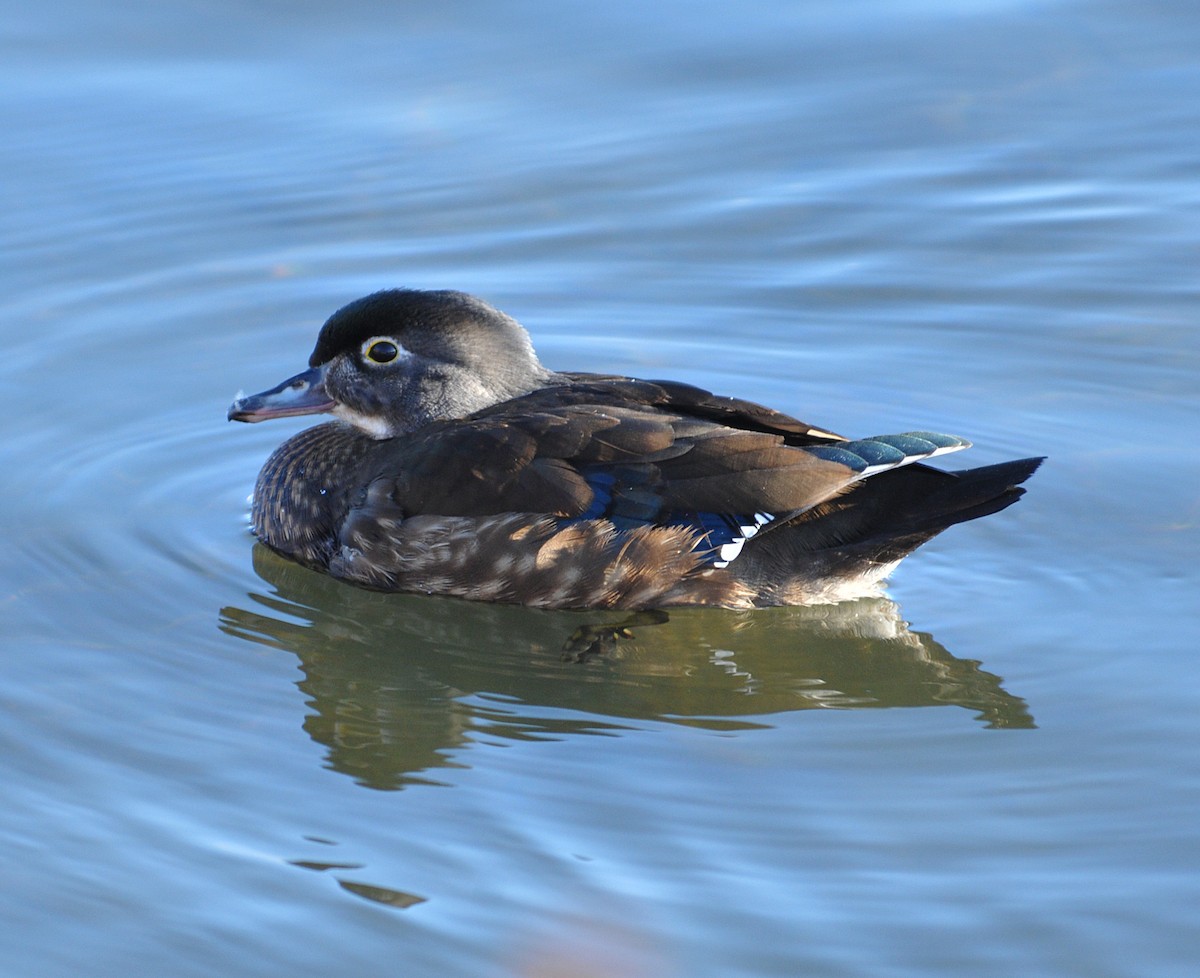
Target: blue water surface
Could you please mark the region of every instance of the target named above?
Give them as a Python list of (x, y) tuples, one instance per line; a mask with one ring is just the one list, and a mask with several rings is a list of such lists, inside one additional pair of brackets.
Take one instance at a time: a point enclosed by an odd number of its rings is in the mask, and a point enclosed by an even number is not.
[[(1196, 645), (1200, 400), (1200, 22), (1185, 5), (1125, 0), (825, 3), (262, 3), (4, 4), (0, 26), (0, 166), (6, 189), (0, 213), (0, 540), (0, 771), (3, 779), (0, 953), (11, 975), (42, 976), (772, 976), (1140, 978), (1193, 975), (1200, 956)], [(769, 404), (849, 435), (932, 429), (972, 439), (962, 464), (1049, 455), (1018, 507), (940, 536), (901, 567), (885, 600), (757, 613), (684, 610), (585, 663), (562, 661), (571, 633), (612, 618), (362, 592), (287, 564), (252, 543), (246, 501), (260, 463), (304, 418), (248, 428), (223, 421), (234, 391), (267, 388), (303, 367), (320, 322), (346, 300), (391, 285), (460, 288), (483, 296), (525, 322), (548, 366), (669, 377)]]

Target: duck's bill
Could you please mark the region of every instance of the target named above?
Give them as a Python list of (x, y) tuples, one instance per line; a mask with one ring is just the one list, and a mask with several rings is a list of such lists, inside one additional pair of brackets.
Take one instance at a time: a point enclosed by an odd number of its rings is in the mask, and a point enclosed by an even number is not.
[(252, 423), (277, 418), (330, 412), (336, 403), (327, 395), (324, 386), (324, 367), (316, 367), (299, 374), (264, 392), (245, 396), (238, 396), (229, 408), (228, 419)]

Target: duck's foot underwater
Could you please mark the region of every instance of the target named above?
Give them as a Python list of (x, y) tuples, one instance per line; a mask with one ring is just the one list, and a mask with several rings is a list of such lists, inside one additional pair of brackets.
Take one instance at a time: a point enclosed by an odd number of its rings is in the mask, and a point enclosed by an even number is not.
[(669, 613), (659, 610), (647, 610), (633, 613), (621, 621), (612, 624), (584, 625), (575, 630), (564, 645), (561, 657), (562, 661), (581, 663), (593, 658), (610, 654), (615, 651), (620, 641), (629, 641), (635, 639), (631, 628), (663, 624), (669, 621)]

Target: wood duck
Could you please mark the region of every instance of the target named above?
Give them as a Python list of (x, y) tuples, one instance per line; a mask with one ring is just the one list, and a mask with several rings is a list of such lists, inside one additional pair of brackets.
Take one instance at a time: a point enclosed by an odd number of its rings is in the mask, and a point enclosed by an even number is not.
[(949, 473), (921, 463), (970, 446), (962, 438), (924, 431), (853, 440), (759, 405), (675, 382), (549, 370), (541, 364), (523, 326), (491, 305), (461, 292), (396, 289), (374, 293), (341, 308), (323, 325), (306, 370), (269, 390), (234, 400), (227, 417), (246, 422), (329, 412), (335, 420), (301, 431), (274, 451), (258, 475), (252, 506), (252, 530), (268, 547), (304, 565), (364, 587), (554, 608), (650, 609), (693, 604), (736, 608), (832, 602), (873, 594), (902, 558), (948, 526), (998, 512), (1015, 502), (1042, 459), (1031, 458)]

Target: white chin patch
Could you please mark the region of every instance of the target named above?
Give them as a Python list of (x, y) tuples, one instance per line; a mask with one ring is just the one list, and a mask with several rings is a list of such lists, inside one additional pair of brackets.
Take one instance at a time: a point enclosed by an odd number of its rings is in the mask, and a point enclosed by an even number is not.
[(374, 439), (386, 439), (394, 436), (395, 431), (387, 420), (381, 417), (368, 415), (356, 411), (339, 403), (331, 412), (334, 416), (352, 425)]

